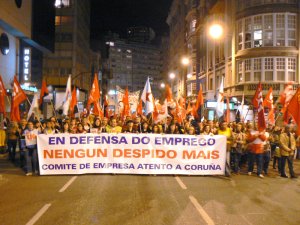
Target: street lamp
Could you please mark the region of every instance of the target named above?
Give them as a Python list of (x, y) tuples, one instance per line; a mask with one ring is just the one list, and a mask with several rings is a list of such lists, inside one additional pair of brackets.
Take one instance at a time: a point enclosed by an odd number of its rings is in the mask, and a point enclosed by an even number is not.
[(214, 39), (220, 39), (222, 37), (223, 33), (223, 27), (219, 24), (214, 24), (210, 26), (209, 29), (209, 35)]
[(171, 73), (170, 72), (169, 77), (172, 81), (175, 77), (176, 76), (175, 73)]
[(160, 86), (161, 88), (165, 88), (165, 83), (161, 83)]
[(181, 60), (182, 65), (187, 66), (190, 62), (189, 58), (185, 57), (184, 56)]

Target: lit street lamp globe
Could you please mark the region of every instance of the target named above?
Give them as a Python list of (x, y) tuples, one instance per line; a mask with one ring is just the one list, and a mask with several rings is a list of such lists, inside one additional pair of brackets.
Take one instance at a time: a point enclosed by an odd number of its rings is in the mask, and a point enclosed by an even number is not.
[(165, 88), (165, 83), (161, 83), (160, 87), (163, 88)]
[(170, 73), (169, 76), (170, 79), (174, 79), (175, 78), (175, 74), (174, 73)]
[(219, 24), (216, 24), (212, 25), (209, 29), (209, 35), (214, 39), (219, 39), (223, 34), (223, 29), (221, 25)]
[(182, 58), (181, 62), (183, 65), (187, 65), (191, 62), (189, 62), (189, 58), (185, 57), (183, 58)]

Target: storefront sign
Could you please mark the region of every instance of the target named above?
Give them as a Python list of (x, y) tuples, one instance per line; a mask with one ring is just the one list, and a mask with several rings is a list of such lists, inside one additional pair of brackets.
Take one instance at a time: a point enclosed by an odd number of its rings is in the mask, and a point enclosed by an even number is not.
[(24, 48), (23, 63), (23, 79), (25, 82), (30, 81), (31, 75), (31, 49), (29, 48)]

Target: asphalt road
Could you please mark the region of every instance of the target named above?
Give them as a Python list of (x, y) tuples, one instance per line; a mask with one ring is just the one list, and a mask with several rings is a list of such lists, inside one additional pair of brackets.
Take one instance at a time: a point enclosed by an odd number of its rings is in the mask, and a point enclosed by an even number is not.
[[(5, 159), (0, 159), (0, 225), (39, 224), (45, 225), (106, 224), (126, 225), (165, 224), (191, 225), (196, 224), (231, 224), (235, 225), (268, 224), (300, 224), (300, 179), (287, 179), (279, 177), (276, 172), (272, 170), (269, 176), (262, 179), (253, 175), (249, 176), (245, 174), (234, 175), (230, 178), (219, 176), (171, 176), (105, 175), (57, 176), (38, 176), (26, 177), (23, 171), (10, 163)], [(295, 170), (298, 175), (300, 171), (300, 160), (295, 162)]]

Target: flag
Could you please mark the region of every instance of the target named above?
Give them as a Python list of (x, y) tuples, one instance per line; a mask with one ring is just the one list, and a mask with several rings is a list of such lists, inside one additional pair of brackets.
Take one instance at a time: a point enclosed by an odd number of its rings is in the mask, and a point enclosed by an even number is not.
[(64, 98), (63, 107), (63, 115), (68, 115), (69, 107), (70, 109), (71, 96), (72, 92), (71, 87), (71, 75), (69, 75), (67, 82), (65, 94)]
[(46, 82), (44, 79), (42, 82), (42, 86), (41, 88), (39, 100), (38, 103), (39, 101), (39, 106), (41, 106), (43, 102), (43, 98), (48, 95), (48, 92), (49, 94), (47, 87)]
[(242, 98), (241, 107), (241, 111), (238, 110), (239, 114), (239, 118), (240, 117), (243, 122), (246, 118), (244, 118), (243, 114), (244, 116), (244, 94), (243, 92)]
[(27, 119), (28, 121), (33, 113), (34, 113), (36, 117), (37, 116), (40, 115), (39, 108), (39, 93), (35, 93), (30, 107), (27, 117)]
[(230, 107), (229, 102), (229, 98), (227, 95), (226, 100), (226, 115), (225, 120), (228, 124), (230, 121)]
[(216, 112), (219, 118), (222, 116), (223, 116), (224, 112), (224, 91), (223, 76), (221, 82), (219, 89), (218, 97), (217, 101)]
[(164, 105), (162, 105), (160, 110), (159, 110), (157, 114), (153, 114), (153, 119), (155, 123), (157, 123), (167, 118), (168, 117), (170, 117), (168, 113), (168, 104), (166, 99), (164, 102)]
[(7, 94), (2, 78), (0, 74), (0, 113), (3, 113), (3, 116), (6, 117), (5, 99), (5, 98), (7, 95)]
[(148, 114), (153, 112), (154, 110), (153, 97), (150, 84), (149, 77), (148, 77), (142, 94), (141, 97), (142, 100), (145, 104), (145, 114), (148, 115)]
[(261, 83), (259, 83), (256, 91), (254, 96), (252, 100), (253, 105), (258, 111), (258, 130), (261, 131), (265, 130), (266, 128), (266, 124), (265, 120), (263, 104), (262, 87)]
[(122, 117), (125, 118), (126, 116), (130, 116), (130, 108), (129, 99), (129, 95), (128, 88), (126, 87), (124, 95), (122, 100), (123, 104), (123, 108)]
[(90, 105), (96, 102), (99, 102), (100, 98), (100, 90), (98, 82), (98, 77), (95, 73), (94, 79), (90, 93), (87, 104), (87, 108), (89, 108)]
[(74, 86), (72, 93), (72, 95), (70, 103), (70, 113), (71, 117), (74, 117), (77, 112), (78, 114), (77, 101), (76, 89)]
[(281, 111), (283, 114), (283, 118), (285, 123), (288, 123), (290, 116), (287, 110), (287, 108), (291, 99), (293, 96), (293, 87), (292, 82), (289, 82), (285, 87), (284, 91), (280, 94), (279, 101), (281, 103), (282, 107)]
[(25, 93), (20, 86), (19, 82), (18, 81), (16, 76), (14, 77), (13, 90), (12, 96), (11, 111), (11, 120), (19, 122), (20, 121), (20, 117), (19, 106), (21, 103), (27, 99), (27, 97)]
[(136, 110), (137, 113), (135, 114), (139, 115), (143, 115), (143, 110), (142, 99), (140, 99), (139, 103)]
[(104, 114), (101, 108), (100, 103), (99, 101), (95, 102), (93, 104), (94, 108), (93, 106), (93, 112), (94, 114), (99, 116), (101, 118), (105, 117), (104, 116)]
[(203, 95), (202, 86), (200, 83), (200, 88), (198, 94), (195, 106), (193, 108), (193, 114), (194, 118), (199, 118), (199, 114), (201, 118), (201, 116), (202, 112), (201, 114), (201, 109), (204, 104), (204, 100)]
[(267, 108), (269, 108), (268, 119), (269, 123), (273, 125), (275, 125), (275, 117), (274, 113), (273, 96), (273, 91), (271, 86), (263, 102), (263, 106)]
[(165, 94), (166, 96), (165, 97), (167, 101), (168, 102), (172, 102), (173, 101), (172, 92), (172, 91), (169, 85), (167, 83), (165, 90), (166, 90)]
[(299, 137), (300, 133), (300, 89), (299, 87), (297, 91), (290, 101), (288, 107), (287, 106), (287, 111), (291, 114), (298, 127), (297, 130), (297, 134)]

